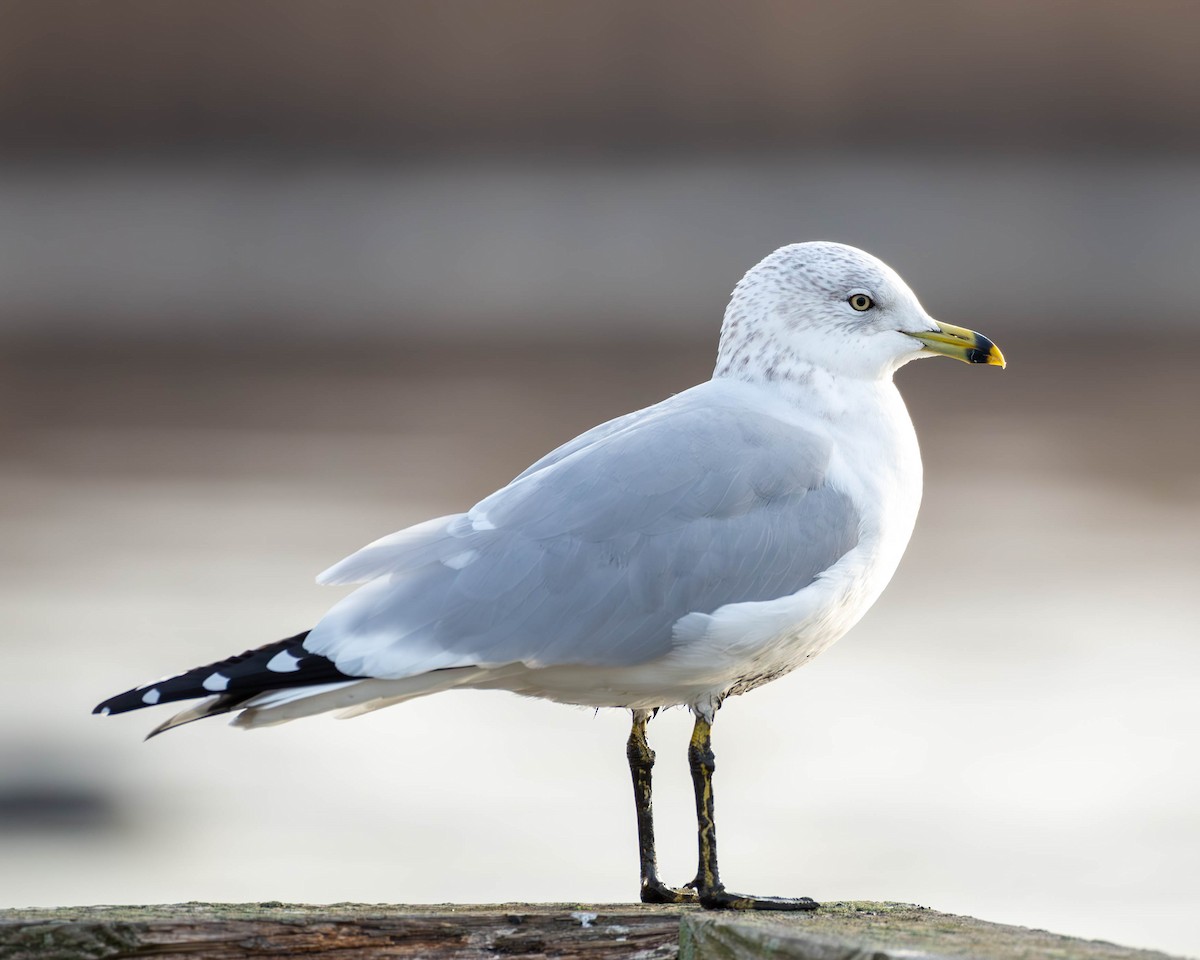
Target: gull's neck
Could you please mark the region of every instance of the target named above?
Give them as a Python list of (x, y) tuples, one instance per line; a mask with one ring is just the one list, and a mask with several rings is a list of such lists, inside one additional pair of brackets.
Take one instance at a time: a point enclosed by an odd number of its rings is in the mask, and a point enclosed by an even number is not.
[(816, 364), (797, 355), (795, 351), (782, 343), (779, 338), (759, 328), (751, 328), (743, 333), (736, 322), (723, 326), (713, 379), (732, 379), (758, 383), (794, 382), (801, 383), (810, 381), (819, 369)]
[(731, 333), (728, 325), (723, 329), (712, 380), (733, 380), (762, 385), (791, 385), (801, 387), (806, 385), (838, 382), (846, 384), (857, 382), (872, 384), (891, 384), (895, 368), (876, 369), (867, 365), (858, 366), (841, 362), (836, 369), (812, 356), (816, 351), (804, 351), (804, 355), (791, 343), (785, 343), (782, 338), (755, 327), (742, 335), (735, 325)]

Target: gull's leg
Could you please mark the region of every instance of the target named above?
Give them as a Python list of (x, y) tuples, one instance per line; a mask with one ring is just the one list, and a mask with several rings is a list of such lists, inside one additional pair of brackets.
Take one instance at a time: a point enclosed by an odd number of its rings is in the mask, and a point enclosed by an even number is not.
[(809, 898), (761, 898), (727, 892), (719, 878), (717, 858), (712, 776), (715, 769), (715, 760), (711, 745), (712, 716), (697, 712), (688, 754), (695, 793), (698, 825), (699, 863), (697, 877), (689, 886), (694, 886), (704, 907), (716, 909), (765, 910), (814, 910), (820, 905)]
[(655, 846), (651, 792), (652, 771), (655, 755), (649, 746), (646, 735), (646, 725), (651, 716), (648, 711), (634, 709), (632, 729), (627, 744), (627, 754), (634, 788), (639, 845), (640, 875), (641, 881), (640, 898), (643, 903), (671, 903), (696, 902), (697, 896), (690, 891), (677, 890), (667, 886), (658, 879)]

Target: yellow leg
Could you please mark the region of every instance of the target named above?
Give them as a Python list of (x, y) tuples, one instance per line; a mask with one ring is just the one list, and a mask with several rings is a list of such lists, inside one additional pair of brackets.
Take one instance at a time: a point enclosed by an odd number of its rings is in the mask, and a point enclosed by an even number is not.
[(672, 888), (659, 881), (657, 873), (651, 790), (652, 772), (655, 755), (648, 743), (645, 730), (650, 714), (646, 711), (634, 710), (633, 725), (627, 745), (627, 753), (634, 789), (639, 845), (640, 877), (640, 899), (646, 903), (672, 903), (695, 902), (698, 896), (691, 891)]
[(699, 861), (696, 879), (689, 885), (696, 887), (701, 905), (713, 909), (761, 910), (791, 911), (816, 909), (819, 905), (810, 898), (761, 898), (727, 892), (720, 880), (718, 867), (712, 778), (715, 770), (715, 759), (711, 745), (711, 720), (698, 713), (687, 753), (695, 794), (698, 828)]

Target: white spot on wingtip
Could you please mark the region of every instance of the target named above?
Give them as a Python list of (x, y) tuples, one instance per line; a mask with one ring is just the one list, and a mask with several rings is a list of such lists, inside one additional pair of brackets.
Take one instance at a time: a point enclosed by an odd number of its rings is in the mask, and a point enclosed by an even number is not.
[(295, 672), (299, 670), (299, 663), (301, 658), (295, 656), (288, 651), (284, 650), (275, 655), (266, 665), (267, 669), (273, 672)]
[(144, 693), (142, 697), (143, 702), (148, 705), (154, 705), (159, 702), (161, 695), (160, 691), (156, 688), (151, 688)]
[(111, 713), (110, 708), (106, 707), (100, 710), (100, 715), (105, 716), (109, 716)]
[(202, 682), (203, 689), (213, 692), (221, 692), (226, 690), (229, 686), (230, 678), (225, 676), (218, 672), (214, 672)]
[(456, 570), (460, 570), (472, 562), (478, 556), (478, 551), (472, 550), (467, 550), (447, 558), (442, 561), (444, 565)]

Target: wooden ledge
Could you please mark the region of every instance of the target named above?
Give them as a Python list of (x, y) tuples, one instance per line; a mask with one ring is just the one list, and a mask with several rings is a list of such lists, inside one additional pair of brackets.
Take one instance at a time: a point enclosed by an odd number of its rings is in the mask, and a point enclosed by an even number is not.
[(847, 901), (825, 904), (821, 910), (803, 914), (744, 914), (735, 916), (697, 911), (681, 918), (681, 956), (687, 960), (742, 960), (749, 957), (765, 960), (937, 960), (1179, 960), (1162, 953), (1063, 936), (1041, 930), (991, 923), (969, 917), (947, 914), (907, 903)]
[(0, 910), (0, 960), (111, 960), (152, 956), (161, 960), (232, 960), (305, 956), (320, 960), (360, 960), (422, 958), (457, 960), (559, 958), (563, 960), (674, 960), (917, 960), (1176, 960), (1163, 954), (950, 915), (908, 904), (846, 901), (828, 904), (815, 913), (746, 915), (715, 913), (679, 906), (554, 904), (426, 905), (419, 906), (367, 904), (301, 905), (277, 903), (70, 907), (50, 909)]

